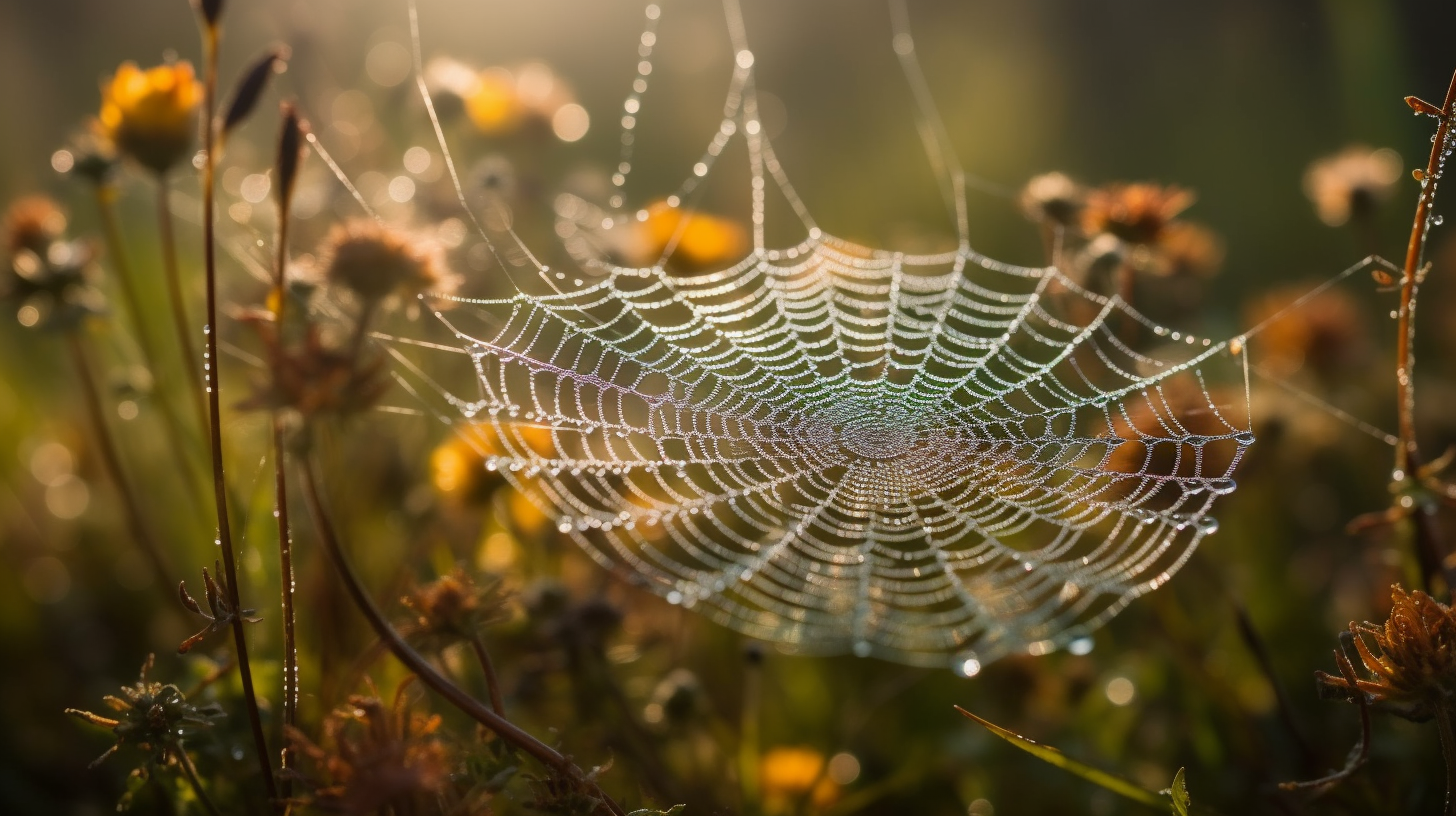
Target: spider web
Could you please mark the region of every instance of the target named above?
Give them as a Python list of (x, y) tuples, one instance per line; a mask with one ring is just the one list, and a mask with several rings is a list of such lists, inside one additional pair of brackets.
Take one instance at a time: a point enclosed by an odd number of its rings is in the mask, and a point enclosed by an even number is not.
[[(551, 290), (492, 300), (453, 299), (452, 308), (436, 312), (468, 354), (480, 392), (466, 397), (443, 390), (396, 351), (406, 377), (428, 384), (453, 407), (453, 421), (469, 425), (486, 463), (539, 505), (592, 559), (625, 579), (749, 636), (804, 653), (848, 652), (925, 665), (949, 665), (968, 675), (1008, 652), (1043, 654), (1082, 639), (1138, 596), (1164, 584), (1217, 525), (1211, 506), (1235, 487), (1231, 475), (1249, 445), (1247, 368), (1236, 347), (1157, 326), (1118, 298), (1086, 289), (1057, 270), (1003, 264), (970, 249), (962, 174), (920, 72), (903, 5), (892, 3), (893, 42), (919, 107), (921, 131), (960, 236), (955, 251), (917, 256), (854, 244), (818, 228), (795, 192), (759, 122), (753, 66), (736, 0), (724, 3), (736, 59), (722, 121), (691, 176), (668, 201), (683, 209), (731, 140), (744, 139), (752, 184), (753, 248), (730, 268), (687, 275), (666, 265), (679, 231), (655, 266), (617, 266), (602, 249), (607, 228), (632, 216), (563, 197), (558, 232), (587, 277), (565, 288), (565, 275), (521, 253)], [(765, 245), (766, 192), (777, 189), (804, 227), (803, 241), (780, 249)], [(646, 88), (659, 8), (649, 5), (638, 76), (626, 110), (637, 113)], [(614, 207), (622, 204), (633, 142), (632, 117), (625, 121)]]

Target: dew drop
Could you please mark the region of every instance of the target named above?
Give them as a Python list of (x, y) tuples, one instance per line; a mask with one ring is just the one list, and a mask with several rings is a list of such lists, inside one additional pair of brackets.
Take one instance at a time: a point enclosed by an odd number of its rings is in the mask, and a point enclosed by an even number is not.
[(869, 642), (861, 640), (856, 642), (853, 646), (853, 652), (855, 656), (862, 658), (868, 657), (871, 653), (872, 647)]

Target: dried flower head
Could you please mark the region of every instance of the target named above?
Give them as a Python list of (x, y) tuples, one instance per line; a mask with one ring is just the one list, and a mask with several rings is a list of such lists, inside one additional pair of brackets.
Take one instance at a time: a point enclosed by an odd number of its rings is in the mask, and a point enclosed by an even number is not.
[[(1441, 603), (1419, 590), (1408, 593), (1397, 585), (1392, 587), (1392, 609), (1384, 625), (1367, 622), (1350, 624), (1346, 652), (1336, 651), (1336, 661), (1353, 668), (1343, 673), (1355, 677), (1354, 681), (1320, 672), (1315, 675), (1323, 692), (1354, 702), (1362, 695), (1366, 701), (1409, 719), (1423, 721), (1447, 709), (1456, 693), (1456, 616), (1450, 606)], [(1356, 664), (1364, 669), (1365, 677), (1353, 671)]]
[(6, 250), (13, 256), (25, 249), (42, 256), (51, 244), (63, 236), (67, 222), (65, 214), (53, 200), (44, 196), (29, 196), (16, 200), (8, 210), (4, 222), (4, 237)]
[(120, 697), (108, 695), (102, 700), (121, 716), (114, 718), (76, 709), (65, 709), (67, 713), (93, 724), (112, 729), (117, 742), (90, 765), (95, 767), (126, 744), (146, 752), (148, 765), (165, 765), (181, 750), (184, 739), (211, 726), (226, 715), (216, 703), (201, 707), (191, 704), (176, 686), (147, 680), (147, 675), (153, 666), (154, 656), (150, 654), (142, 666), (137, 683), (133, 686), (122, 686)]
[(1207, 277), (1216, 273), (1223, 263), (1225, 252), (1224, 244), (1216, 233), (1198, 224), (1182, 221), (1173, 221), (1165, 226), (1148, 260), (1148, 270), (1156, 275), (1168, 277)]
[(458, 279), (445, 270), (442, 250), (433, 243), (383, 225), (371, 219), (357, 219), (334, 227), (320, 252), (324, 262), (326, 280), (351, 292), (366, 304), (377, 304), (392, 296), (410, 296), (428, 293), (451, 293), (458, 285)]
[(1035, 223), (1075, 228), (1079, 226), (1082, 212), (1086, 201), (1086, 190), (1065, 174), (1058, 172), (1050, 172), (1033, 177), (1022, 190), (1018, 198), (1018, 203), (1024, 215)]
[(485, 627), (509, 619), (512, 596), (498, 577), (490, 576), (478, 582), (457, 565), (452, 572), (415, 589), (401, 599), (417, 618), (406, 630), (412, 637), (432, 639), (443, 644), (473, 638)]
[(185, 654), (208, 636), (231, 626), (236, 618), (248, 623), (259, 623), (262, 618), (254, 617), (251, 609), (234, 610), (231, 603), (231, 595), (221, 565), (215, 563), (216, 580), (203, 568), (203, 575), (208, 612), (204, 612), (199, 604), (188, 593), (184, 582), (179, 583), (178, 592), (181, 603), (190, 611), (206, 619), (208, 623), (202, 630), (186, 639), (179, 645), (178, 654)]
[(7, 251), (4, 268), (0, 272), (0, 295), (11, 301), (17, 319), (23, 326), (59, 330), (75, 328), (85, 316), (104, 311), (104, 298), (91, 283), (96, 274), (93, 249), (85, 242), (64, 240), (65, 216), (53, 203), (39, 197), (20, 200), (10, 208), (4, 226)]
[(203, 97), (203, 90), (189, 62), (183, 61), (142, 70), (133, 62), (123, 63), (112, 78), (103, 87), (103, 102), (97, 122), (97, 130), (121, 151), (145, 167), (158, 173), (166, 172), (189, 153), (197, 133), (197, 111)]
[(346, 706), (333, 711), (324, 722), (322, 742), (315, 744), (297, 729), (288, 729), (289, 739), (301, 754), (313, 762), (320, 778), (309, 802), (321, 808), (351, 814), (374, 814), (380, 812), (411, 813), (437, 799), (449, 781), (451, 759), (446, 746), (436, 733), (441, 723), (439, 716), (412, 712), (407, 694), (408, 684), (402, 684), (396, 692), (392, 709), (375, 696), (353, 695)]
[(1109, 234), (1129, 244), (1146, 246), (1158, 242), (1170, 222), (1190, 206), (1195, 198), (1192, 192), (1175, 186), (1164, 186), (1147, 183), (1113, 184), (1092, 191), (1088, 194), (1082, 220), (1084, 230), (1088, 235)]
[(384, 361), (380, 357), (365, 361), (363, 350), (340, 351), (326, 345), (317, 324), (307, 324), (301, 344), (296, 347), (284, 345), (270, 311), (256, 310), (241, 313), (238, 319), (254, 327), (263, 343), (270, 370), (267, 377), (255, 385), (253, 394), (238, 407), (250, 410), (293, 410), (306, 419), (324, 415), (347, 415), (370, 409), (385, 392), (389, 384), (384, 375)]
[(1314, 161), (1307, 169), (1304, 178), (1304, 191), (1315, 207), (1317, 215), (1324, 224), (1334, 227), (1341, 226), (1354, 217), (1362, 217), (1371, 213), (1378, 204), (1389, 198), (1401, 174), (1402, 160), (1398, 153), (1389, 148), (1373, 149), (1359, 144)]
[(1262, 367), (1275, 376), (1286, 377), (1302, 370), (1311, 371), (1319, 376), (1332, 377), (1351, 371), (1369, 351), (1370, 337), (1365, 313), (1355, 298), (1343, 290), (1330, 289), (1303, 300), (1299, 309), (1289, 309), (1290, 305), (1308, 294), (1309, 285), (1296, 284), (1267, 293), (1249, 306), (1247, 317), (1251, 325), (1261, 325), (1269, 320), (1261, 335)]

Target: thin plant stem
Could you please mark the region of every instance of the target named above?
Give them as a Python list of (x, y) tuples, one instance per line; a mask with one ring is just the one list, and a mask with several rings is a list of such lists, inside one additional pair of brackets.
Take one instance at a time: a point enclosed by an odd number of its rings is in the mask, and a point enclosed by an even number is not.
[(106, 419), (103, 403), (94, 378), (94, 370), (79, 329), (67, 335), (72, 357), (83, 391), (84, 403), (97, 437), (103, 463), (122, 501), (125, 517), (134, 539), (148, 560), (163, 591), (170, 595), (174, 583), (173, 574), (156, 539), (152, 535), (144, 519), (138, 498), (124, 470), (118, 448)]
[(310, 457), (300, 464), (304, 497), (319, 538), (352, 600), (386, 648), (426, 685), (462, 712), (490, 730), (503, 740), (558, 772), (590, 788), (601, 801), (600, 809), (614, 816), (626, 816), (625, 812), (596, 782), (569, 759), (469, 695), (436, 669), (427, 659), (414, 650), (390, 623), (366, 590), (341, 546), (334, 527), (323, 506), (315, 464)]
[(761, 812), (759, 769), (761, 761), (761, 734), (763, 659), (762, 654), (752, 653), (745, 658), (743, 685), (743, 695), (738, 756), (741, 797), (741, 812), (749, 815)]
[[(1420, 178), (1421, 187), (1404, 262), (1399, 301), (1397, 339), (1398, 432), (1395, 468), (1397, 481), (1416, 478), (1423, 464), (1418, 447), (1415, 424), (1414, 348), (1416, 292), (1422, 274), (1421, 265), (1437, 185), (1440, 177), (1456, 111), (1456, 72), (1453, 77), (1438, 115), (1439, 121), (1426, 168)], [(1416, 545), (1429, 588), (1434, 577), (1430, 562), (1442, 572), (1449, 593), (1456, 592), (1456, 569), (1448, 563), (1439, 537), (1434, 528), (1435, 520), (1426, 509), (1417, 506), (1411, 516), (1415, 531)], [(1414, 97), (1406, 100), (1415, 107)]]
[[(294, 573), (287, 489), (285, 436), (282, 416), (275, 409), (271, 415), (275, 485), (275, 512), (277, 523), (280, 567), (280, 587), (283, 634), (283, 722), (286, 728), (296, 728), (297, 705), (299, 690), (298, 665), (295, 629), (294, 588)], [(274, 317), (279, 349), (282, 344), (286, 297), (284, 282), (288, 254), (289, 202), (285, 196), (280, 204), (275, 266)], [(286, 771), (293, 766), (293, 747), (286, 739), (280, 755), (280, 768)], [(284, 799), (290, 799), (292, 794), (292, 779), (285, 773), (281, 786)], [(276, 359), (270, 363), (276, 368), (280, 362)]]
[(500, 686), (493, 663), (479, 635), (475, 635), (470, 638), (470, 643), (483, 672), (492, 709), (497, 714), (503, 717), (505, 716), (502, 694), (500, 690)]
[(1445, 816), (1456, 816), (1456, 779), (1456, 732), (1453, 732), (1452, 713), (1444, 703), (1437, 707), (1436, 716), (1444, 762), (1446, 769), (1447, 782), (1444, 812)]
[[(215, 24), (205, 23), (203, 29), (205, 59), (204, 102), (205, 113), (204, 144), (205, 153), (202, 184), (205, 273), (206, 281), (205, 367), (208, 416), (205, 424), (209, 431), (217, 525), (217, 540), (221, 549), (231, 605), (234, 610), (244, 609), (240, 597), (235, 554), (229, 522), (227, 485), (225, 475), (221, 434), (220, 407), (219, 357), (217, 350), (215, 199), (216, 141), (216, 109), (219, 32)], [(257, 755), (269, 801), (275, 808), (281, 806), (250, 668), (243, 615), (233, 615), (231, 623), (241, 681)]]
[[(171, 185), (166, 173), (158, 173), (156, 178), (157, 216), (164, 270), (167, 283), (172, 318), (179, 349), (184, 359), (185, 378), (190, 385), (191, 399), (195, 407), (200, 427), (206, 428), (209, 419), (205, 404), (202, 377), (198, 372), (198, 360), (191, 336), (191, 324), (186, 312), (185, 299), (177, 256), (174, 220), (170, 204)], [(215, 364), (215, 357), (209, 356), (204, 365), (205, 369)]]
[(206, 792), (199, 778), (194, 765), (184, 749), (179, 747), (175, 754), (182, 769), (195, 795), (206, 811), (212, 816), (221, 816), (219, 811)]
[(198, 507), (202, 506), (204, 497), (200, 489), (202, 475), (192, 457), (185, 454), (184, 443), (190, 448), (197, 440), (187, 430), (170, 398), (169, 375), (164, 368), (155, 344), (147, 330), (142, 303), (134, 273), (130, 264), (115, 208), (116, 188), (104, 183), (95, 186), (98, 209), (108, 256), (119, 283), (125, 306), (148, 369), (153, 377), (157, 403), (173, 436), (173, 444), (169, 445), (181, 474)]

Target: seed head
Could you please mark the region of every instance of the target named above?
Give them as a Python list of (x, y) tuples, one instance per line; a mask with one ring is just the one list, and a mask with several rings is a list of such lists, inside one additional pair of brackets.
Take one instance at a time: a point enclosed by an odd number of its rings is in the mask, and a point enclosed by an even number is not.
[(196, 136), (198, 107), (204, 95), (190, 63), (183, 61), (142, 70), (133, 62), (123, 63), (109, 82), (103, 86), (103, 102), (97, 122), (97, 130), (123, 153), (154, 172), (164, 173), (188, 154)]
[(382, 225), (372, 220), (360, 219), (335, 226), (320, 253), (324, 259), (325, 277), (329, 283), (346, 289), (367, 304), (376, 304), (393, 296), (410, 296), (427, 293), (449, 294), (457, 288), (459, 279), (445, 270), (441, 250), (432, 243)]
[(153, 656), (149, 655), (142, 667), (136, 685), (120, 687), (121, 696), (107, 696), (102, 700), (120, 716), (112, 718), (77, 709), (65, 709), (67, 713), (93, 724), (110, 728), (116, 736), (116, 743), (91, 764), (93, 768), (125, 745), (133, 746), (147, 753), (147, 762), (152, 765), (166, 764), (180, 748), (184, 738), (210, 727), (225, 715), (217, 704), (200, 707), (191, 704), (176, 686), (148, 680), (146, 675), (153, 666)]
[(1194, 194), (1182, 188), (1145, 183), (1130, 184), (1114, 184), (1092, 191), (1088, 196), (1082, 219), (1084, 231), (1089, 235), (1109, 234), (1129, 244), (1147, 246), (1157, 243), (1168, 224), (1194, 202)]
[(1086, 202), (1086, 190), (1065, 174), (1058, 172), (1051, 172), (1033, 177), (1022, 190), (1018, 199), (1018, 203), (1024, 215), (1030, 220), (1036, 223), (1075, 228), (1080, 226), (1080, 218)]
[(445, 644), (475, 637), (481, 629), (509, 618), (512, 595), (498, 578), (490, 577), (478, 582), (457, 565), (452, 572), (422, 586), (402, 598), (402, 602), (415, 614), (416, 620), (408, 629), (412, 636), (436, 640)]
[(1367, 216), (1382, 202), (1388, 199), (1401, 175), (1402, 162), (1398, 153), (1388, 148), (1373, 149), (1359, 144), (1314, 161), (1307, 169), (1304, 178), (1304, 191), (1314, 206), (1321, 221), (1329, 226), (1339, 227), (1351, 219)]
[(67, 220), (65, 214), (53, 200), (43, 196), (29, 196), (18, 200), (11, 205), (4, 222), (4, 237), (6, 249), (12, 256), (25, 249), (38, 255), (44, 255), (51, 244), (61, 238), (66, 228)]

